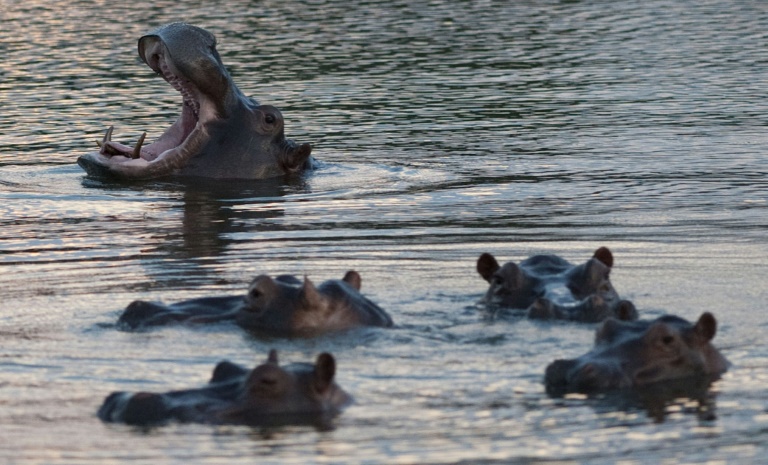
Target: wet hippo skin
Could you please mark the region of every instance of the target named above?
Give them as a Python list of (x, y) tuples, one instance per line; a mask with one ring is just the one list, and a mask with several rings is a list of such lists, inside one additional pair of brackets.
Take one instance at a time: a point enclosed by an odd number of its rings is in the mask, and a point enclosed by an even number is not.
[(266, 275), (257, 276), (250, 285), (246, 295), (197, 298), (168, 305), (155, 302), (135, 301), (128, 305), (118, 320), (118, 326), (130, 330), (177, 323), (201, 324), (224, 321), (233, 321), (244, 328), (260, 335), (290, 337), (308, 337), (365, 326), (391, 327), (393, 322), (387, 313), (360, 293), (362, 279), (356, 271), (348, 271), (341, 280), (328, 280), (317, 286), (307, 278), (301, 280), (291, 275), (281, 275), (274, 278)]
[(621, 299), (611, 283), (609, 277), (613, 262), (613, 255), (607, 247), (600, 247), (586, 263), (575, 265), (556, 255), (535, 255), (519, 263), (509, 262), (501, 266), (493, 255), (485, 253), (478, 258), (476, 266), (478, 272), (490, 285), (483, 299), (488, 306), (524, 310), (529, 317), (543, 319), (562, 319), (586, 322), (598, 322), (610, 317), (626, 320), (637, 319), (637, 312), (632, 302)]
[(99, 144), (100, 150), (79, 157), (78, 164), (91, 176), (138, 180), (169, 176), (226, 179), (260, 179), (299, 172), (312, 166), (310, 144), (297, 144), (285, 138), (283, 116), (277, 108), (259, 103), (243, 94), (237, 87), (223, 64), (217, 51), (215, 37), (206, 30), (183, 23), (173, 23), (164, 26), (140, 38), (138, 44), (138, 54), (148, 66), (181, 93), (183, 101), (181, 115), (176, 122), (152, 143), (144, 145), (145, 132), (134, 147), (111, 141), (113, 128), (109, 128)]
[(711, 382), (727, 370), (729, 363), (711, 343), (717, 331), (717, 322), (714, 316), (708, 312), (702, 314), (695, 324), (676, 316), (668, 315), (653, 320), (628, 322), (611, 319), (606, 320), (596, 331), (594, 349), (577, 358), (556, 360), (546, 368), (545, 381), (548, 392), (557, 394), (571, 392), (590, 393), (614, 389), (633, 388), (671, 380), (691, 377), (706, 378)]
[(171, 421), (224, 424), (270, 425), (291, 424), (323, 424), (337, 415), (352, 402), (352, 397), (335, 383), (336, 362), (331, 354), (321, 353), (314, 363), (295, 363), (284, 366), (279, 365), (276, 351), (271, 350), (266, 362), (250, 370), (227, 361), (220, 362), (215, 368), (208, 384), (201, 388), (173, 391), (165, 393), (140, 392), (136, 393), (114, 392), (107, 397), (98, 411), (98, 417), (105, 422), (118, 422), (136, 425), (155, 425)]

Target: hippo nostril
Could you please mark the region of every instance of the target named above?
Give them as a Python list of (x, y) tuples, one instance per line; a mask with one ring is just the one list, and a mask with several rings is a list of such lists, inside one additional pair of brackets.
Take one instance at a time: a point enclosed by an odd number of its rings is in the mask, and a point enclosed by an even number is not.
[(263, 377), (259, 380), (260, 384), (271, 387), (276, 385), (278, 381), (274, 378), (270, 377)]

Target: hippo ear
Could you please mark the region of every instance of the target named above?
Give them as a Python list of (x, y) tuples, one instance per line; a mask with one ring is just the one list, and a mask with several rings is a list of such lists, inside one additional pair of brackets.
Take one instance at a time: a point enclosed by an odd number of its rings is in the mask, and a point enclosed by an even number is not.
[(710, 312), (706, 312), (701, 315), (694, 328), (694, 331), (699, 335), (706, 341), (709, 341), (713, 339), (716, 333), (717, 327), (717, 322), (714, 316)]
[(615, 311), (616, 316), (619, 320), (628, 321), (632, 321), (638, 319), (638, 314), (637, 310), (635, 306), (631, 301), (627, 300), (621, 300), (618, 305)]
[(317, 391), (321, 393), (326, 391), (331, 385), (335, 376), (336, 366), (334, 357), (328, 353), (321, 353), (317, 358), (313, 374), (313, 382)]
[(602, 342), (611, 342), (621, 330), (622, 326), (618, 319), (610, 317), (603, 321), (601, 325), (596, 329), (594, 344), (596, 345)]
[(277, 352), (275, 349), (271, 349), (268, 354), (268, 358), (266, 363), (268, 363), (278, 365), (278, 359)]
[(305, 276), (304, 282), (300, 294), (304, 310), (312, 311), (321, 307), (323, 302), (323, 298), (311, 280)]
[(349, 270), (345, 275), (342, 280), (359, 291), (361, 288), (361, 278), (360, 274), (353, 270)]
[(486, 281), (491, 282), (493, 275), (500, 267), (497, 261), (493, 255), (489, 253), (483, 253), (478, 259), (476, 264), (476, 268), (478, 272)]
[(612, 268), (613, 264), (613, 257), (611, 251), (606, 247), (601, 247), (594, 252), (593, 257), (601, 262), (610, 268)]

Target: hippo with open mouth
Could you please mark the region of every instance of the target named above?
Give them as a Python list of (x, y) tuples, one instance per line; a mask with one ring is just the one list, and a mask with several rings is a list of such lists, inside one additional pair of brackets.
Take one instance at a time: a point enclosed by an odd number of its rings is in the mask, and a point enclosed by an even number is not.
[(610, 271), (613, 265), (613, 255), (607, 247), (600, 247), (586, 263), (579, 265), (573, 265), (564, 259), (555, 255), (535, 255), (517, 264), (509, 262), (501, 266), (492, 254), (484, 253), (478, 258), (476, 266), (478, 273), (491, 285), (482, 300), (490, 306), (525, 310), (530, 318), (547, 319), (562, 319), (586, 322), (599, 322), (611, 316), (623, 320), (633, 320), (637, 318), (636, 308), (631, 301), (621, 299), (609, 280)]
[(284, 366), (279, 365), (276, 350), (271, 350), (266, 362), (250, 370), (227, 361), (220, 362), (215, 368), (208, 384), (201, 388), (159, 393), (142, 392), (136, 393), (114, 392), (105, 399), (97, 414), (100, 419), (106, 422), (117, 422), (146, 426), (161, 424), (170, 421), (221, 424), (240, 424), (266, 426), (289, 424), (318, 424), (323, 426), (352, 402), (352, 397), (335, 383), (336, 361), (330, 353), (323, 353), (318, 356), (315, 363), (295, 363)]
[(168, 305), (160, 303), (137, 300), (128, 305), (118, 320), (118, 326), (131, 330), (183, 322), (191, 324), (201, 324), (224, 321), (233, 321), (243, 328), (259, 335), (274, 337), (309, 337), (366, 326), (381, 327), (393, 327), (392, 319), (384, 310), (361, 294), (361, 277), (355, 270), (349, 270), (341, 280), (335, 279), (326, 281), (317, 286), (307, 278), (301, 280), (292, 275), (280, 275), (274, 278), (263, 274), (254, 278), (245, 295), (207, 297), (192, 299)]
[(630, 322), (607, 318), (596, 331), (595, 344), (591, 351), (575, 359), (562, 359), (554, 361), (545, 370), (545, 384), (548, 392), (554, 396), (572, 392), (590, 394), (609, 390), (643, 387), (656, 383), (685, 378), (704, 378), (711, 383), (727, 370), (729, 363), (711, 343), (717, 331), (717, 321), (711, 313), (704, 312), (694, 324), (680, 317), (668, 315), (653, 320)]
[(297, 144), (285, 138), (283, 116), (276, 107), (261, 104), (245, 96), (237, 87), (224, 66), (216, 49), (216, 38), (206, 30), (183, 23), (174, 23), (163, 26), (138, 40), (138, 53), (142, 60), (181, 94), (183, 99), (181, 115), (176, 122), (151, 144), (143, 145), (146, 132), (133, 147), (112, 141), (113, 127), (109, 128), (101, 141), (97, 141), (100, 150), (79, 157), (77, 162), (89, 175), (131, 180), (139, 180), (170, 176), (200, 177), (222, 179), (260, 179), (299, 172), (312, 167), (311, 148), (309, 144)]

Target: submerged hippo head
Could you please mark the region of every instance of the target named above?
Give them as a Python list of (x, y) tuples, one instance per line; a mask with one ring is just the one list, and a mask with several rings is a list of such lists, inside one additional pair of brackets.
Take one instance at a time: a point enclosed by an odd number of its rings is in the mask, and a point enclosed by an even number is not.
[(177, 323), (200, 324), (234, 321), (242, 327), (265, 336), (301, 337), (312, 336), (364, 326), (392, 327), (393, 322), (387, 313), (360, 293), (361, 277), (355, 270), (347, 272), (342, 280), (329, 280), (316, 287), (307, 277), (302, 281), (292, 275), (281, 275), (273, 279), (266, 275), (257, 276), (250, 285), (246, 295), (233, 295), (196, 298), (171, 304), (138, 300), (129, 304), (118, 319), (118, 328), (132, 330)]
[(244, 303), (236, 317), (236, 322), (244, 328), (273, 335), (307, 335), (344, 330), (360, 326), (376, 326), (387, 327), (392, 326), (392, 320), (381, 308), (360, 294), (361, 280), (360, 275), (354, 271), (348, 271), (342, 280), (329, 280), (316, 287), (306, 276), (302, 281), (291, 275), (282, 275), (273, 279), (266, 275), (257, 276), (251, 283)]
[(173, 420), (187, 422), (246, 424), (255, 425), (294, 423), (321, 423), (336, 415), (352, 401), (351, 397), (334, 382), (336, 361), (331, 354), (323, 353), (317, 357), (315, 364), (301, 363), (279, 366), (276, 352), (272, 349), (266, 362), (250, 370), (226, 361), (219, 363), (216, 367), (209, 383), (201, 388), (168, 392), (163, 394), (144, 392), (135, 393), (115, 392), (107, 397), (98, 412), (99, 418), (107, 422), (120, 422), (139, 425), (157, 424)]
[(108, 129), (102, 141), (98, 142), (100, 150), (80, 157), (77, 163), (90, 175), (127, 179), (147, 179), (173, 175), (229, 179), (256, 179), (296, 172), (311, 166), (309, 143), (298, 145), (285, 138), (283, 116), (277, 108), (259, 104), (243, 95), (233, 82), (217, 53), (215, 36), (203, 29), (183, 23), (172, 23), (140, 38), (138, 44), (139, 57), (154, 71), (181, 93), (183, 101), (181, 115), (176, 122), (151, 144), (143, 145), (146, 132), (133, 147), (111, 141), (112, 127)]
[(613, 264), (613, 255), (607, 247), (601, 247), (594, 254), (592, 258), (583, 264), (575, 266), (555, 255), (535, 255), (517, 264), (509, 262), (501, 266), (491, 253), (483, 253), (477, 261), (477, 271), (491, 285), (483, 298), (487, 305), (526, 310), (529, 317), (566, 319), (588, 322), (598, 322), (610, 317), (626, 320), (637, 319), (636, 309), (630, 301), (620, 299), (609, 278), (610, 271)]
[(556, 394), (571, 392), (591, 393), (613, 389), (638, 387), (669, 380), (691, 377), (709, 377), (711, 382), (727, 370), (728, 362), (711, 343), (716, 333), (717, 323), (712, 313), (704, 313), (695, 324), (675, 316), (664, 316), (652, 321), (626, 322), (608, 318), (597, 330), (594, 349), (577, 359), (557, 360), (546, 368), (545, 381), (548, 392)]

